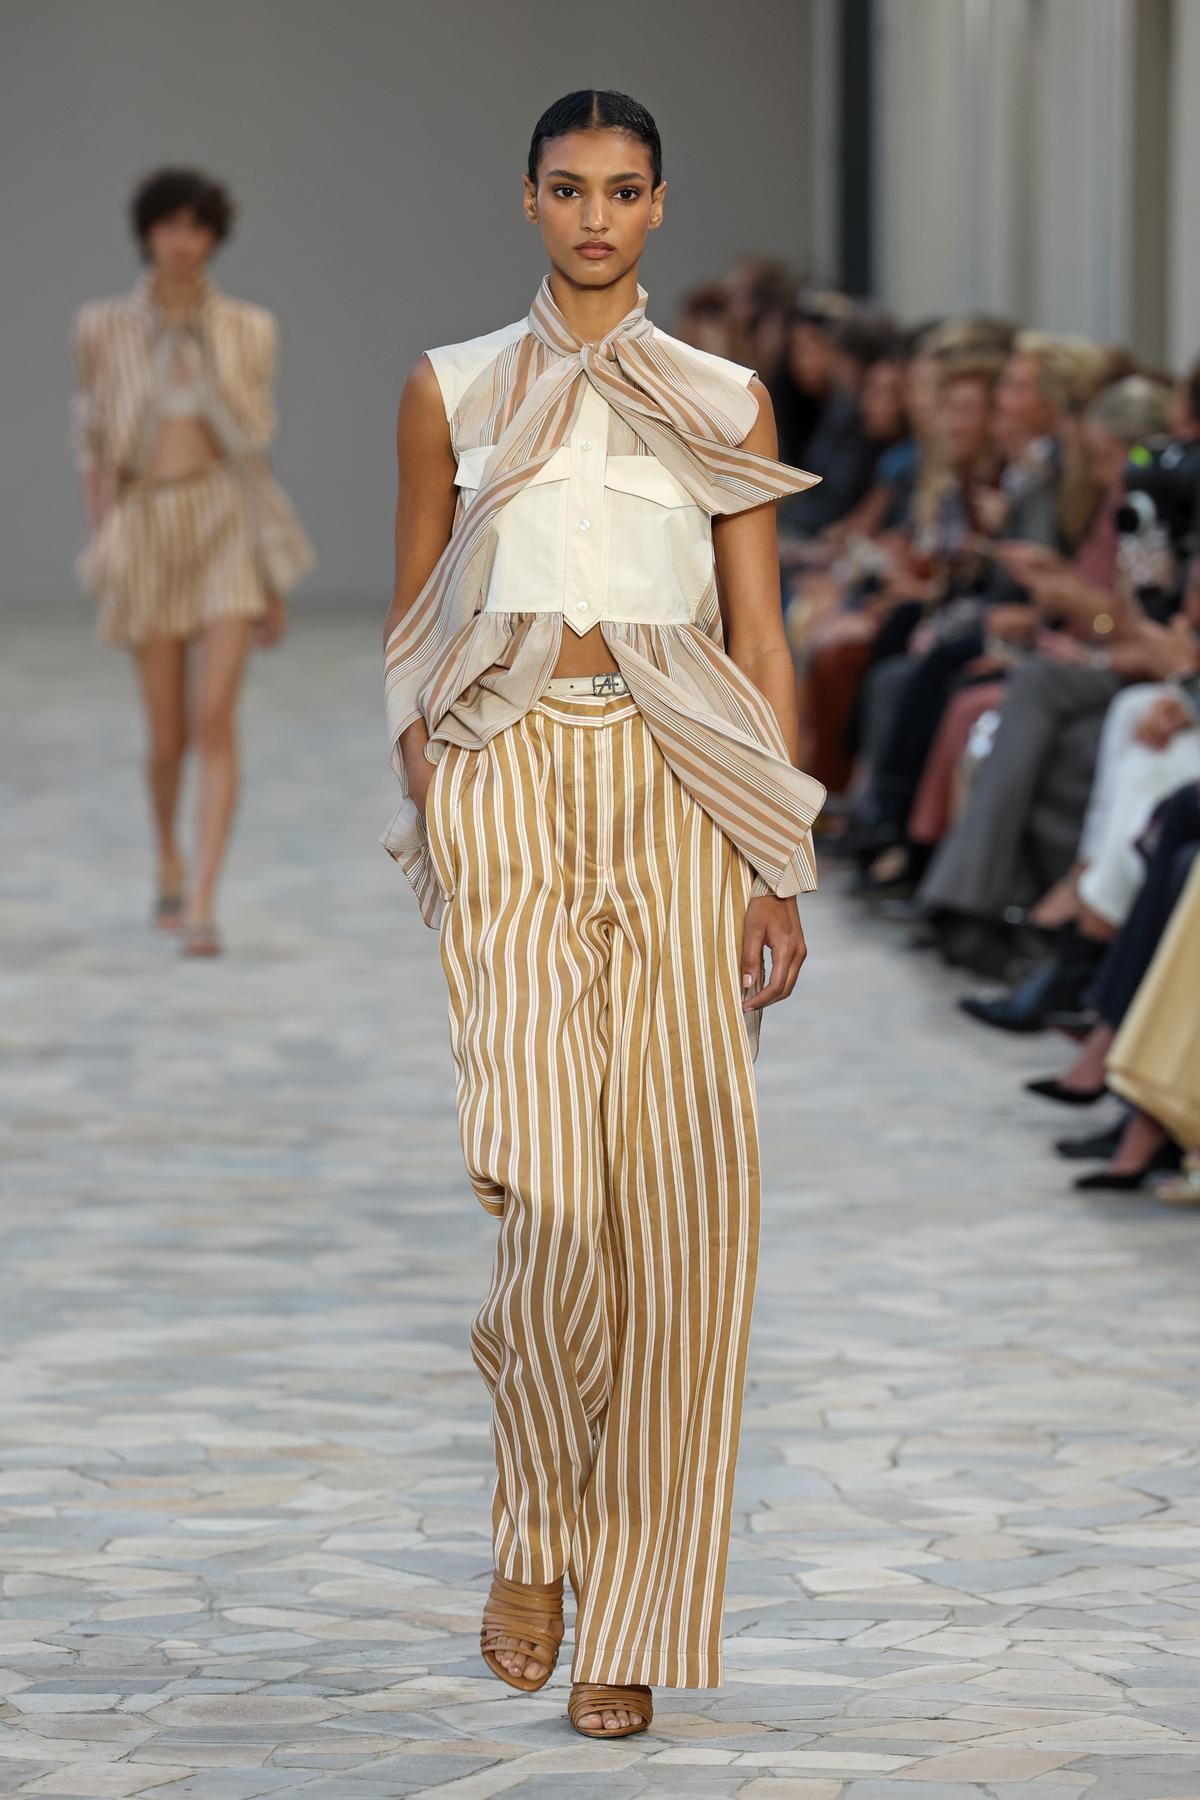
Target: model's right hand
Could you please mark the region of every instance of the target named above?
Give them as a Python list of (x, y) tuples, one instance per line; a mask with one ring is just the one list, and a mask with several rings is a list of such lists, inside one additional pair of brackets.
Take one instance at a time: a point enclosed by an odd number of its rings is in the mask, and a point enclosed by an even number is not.
[(415, 719), (400, 736), (399, 745), (404, 764), (406, 791), (424, 817), (427, 792), (436, 766), (425, 756), (425, 748), (429, 740), (429, 734), (423, 719)]
[(425, 749), (419, 749), (414, 756), (405, 756), (405, 776), (408, 782), (408, 795), (421, 816), (425, 818), (425, 797), (430, 789), (430, 782), (434, 777), (434, 765), (425, 754)]

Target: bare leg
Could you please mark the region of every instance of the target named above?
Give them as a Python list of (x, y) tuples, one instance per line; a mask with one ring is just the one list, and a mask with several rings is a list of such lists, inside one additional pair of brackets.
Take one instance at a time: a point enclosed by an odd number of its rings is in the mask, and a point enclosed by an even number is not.
[(1137, 1110), (1129, 1118), (1112, 1164), (1115, 1173), (1136, 1173), (1141, 1172), (1166, 1141), (1166, 1133), (1158, 1123), (1143, 1112)]
[(1097, 1023), (1081, 1044), (1076, 1059), (1061, 1080), (1064, 1088), (1085, 1093), (1093, 1092), (1104, 1080), (1106, 1057), (1116, 1034), (1108, 1025)]
[(150, 641), (133, 651), (147, 724), (146, 779), (155, 836), (160, 894), (172, 895), (181, 891), (183, 876), (183, 861), (174, 834), (187, 732), (186, 699), (186, 643), (184, 639), (164, 638)]
[(1078, 878), (1086, 864), (1075, 863), (1070, 871), (1048, 890), (1031, 910), (1030, 917), (1031, 923), (1044, 929), (1051, 930), (1059, 928), (1076, 919), (1079, 913)]
[(1118, 927), (1081, 901), (1078, 914), (1078, 928), (1082, 936), (1092, 941), (1103, 943), (1111, 942), (1117, 934)]
[(188, 905), (187, 926), (208, 925), (212, 920), (216, 887), (226, 853), (238, 797), (239, 776), (236, 710), (254, 622), (239, 618), (216, 621), (202, 635), (194, 704), (193, 735), (200, 758), (200, 781), (198, 798), (195, 877)]

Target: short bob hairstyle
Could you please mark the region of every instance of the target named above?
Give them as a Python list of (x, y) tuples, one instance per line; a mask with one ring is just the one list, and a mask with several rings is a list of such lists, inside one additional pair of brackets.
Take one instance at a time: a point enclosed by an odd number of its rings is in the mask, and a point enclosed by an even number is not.
[(176, 212), (188, 209), (200, 224), (212, 233), (217, 246), (224, 242), (232, 229), (235, 207), (228, 190), (220, 183), (195, 169), (165, 168), (148, 175), (138, 186), (129, 202), (129, 216), (133, 233), (145, 255), (148, 235), (155, 225)]

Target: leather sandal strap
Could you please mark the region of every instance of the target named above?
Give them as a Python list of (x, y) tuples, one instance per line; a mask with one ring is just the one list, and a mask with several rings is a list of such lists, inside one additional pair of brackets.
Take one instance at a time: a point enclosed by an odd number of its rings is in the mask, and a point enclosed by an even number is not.
[(538, 1593), (498, 1575), (493, 1576), (492, 1587), (483, 1610), (480, 1640), (482, 1650), (497, 1650), (503, 1638), (514, 1638), (534, 1644), (539, 1654), (537, 1660), (554, 1664), (563, 1635), (562, 1592)]
[(624, 1711), (630, 1713), (648, 1725), (654, 1715), (651, 1689), (644, 1686), (623, 1686), (576, 1682), (572, 1688), (568, 1701), (568, 1716), (572, 1725), (578, 1729), (578, 1721), (589, 1714), (610, 1711)]

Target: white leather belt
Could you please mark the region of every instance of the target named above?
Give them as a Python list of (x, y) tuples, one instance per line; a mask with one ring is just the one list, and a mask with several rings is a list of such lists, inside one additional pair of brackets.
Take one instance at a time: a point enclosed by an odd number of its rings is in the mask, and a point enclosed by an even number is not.
[(550, 677), (545, 691), (550, 695), (597, 698), (621, 697), (628, 694), (629, 689), (624, 677), (616, 672), (604, 672), (587, 675)]

